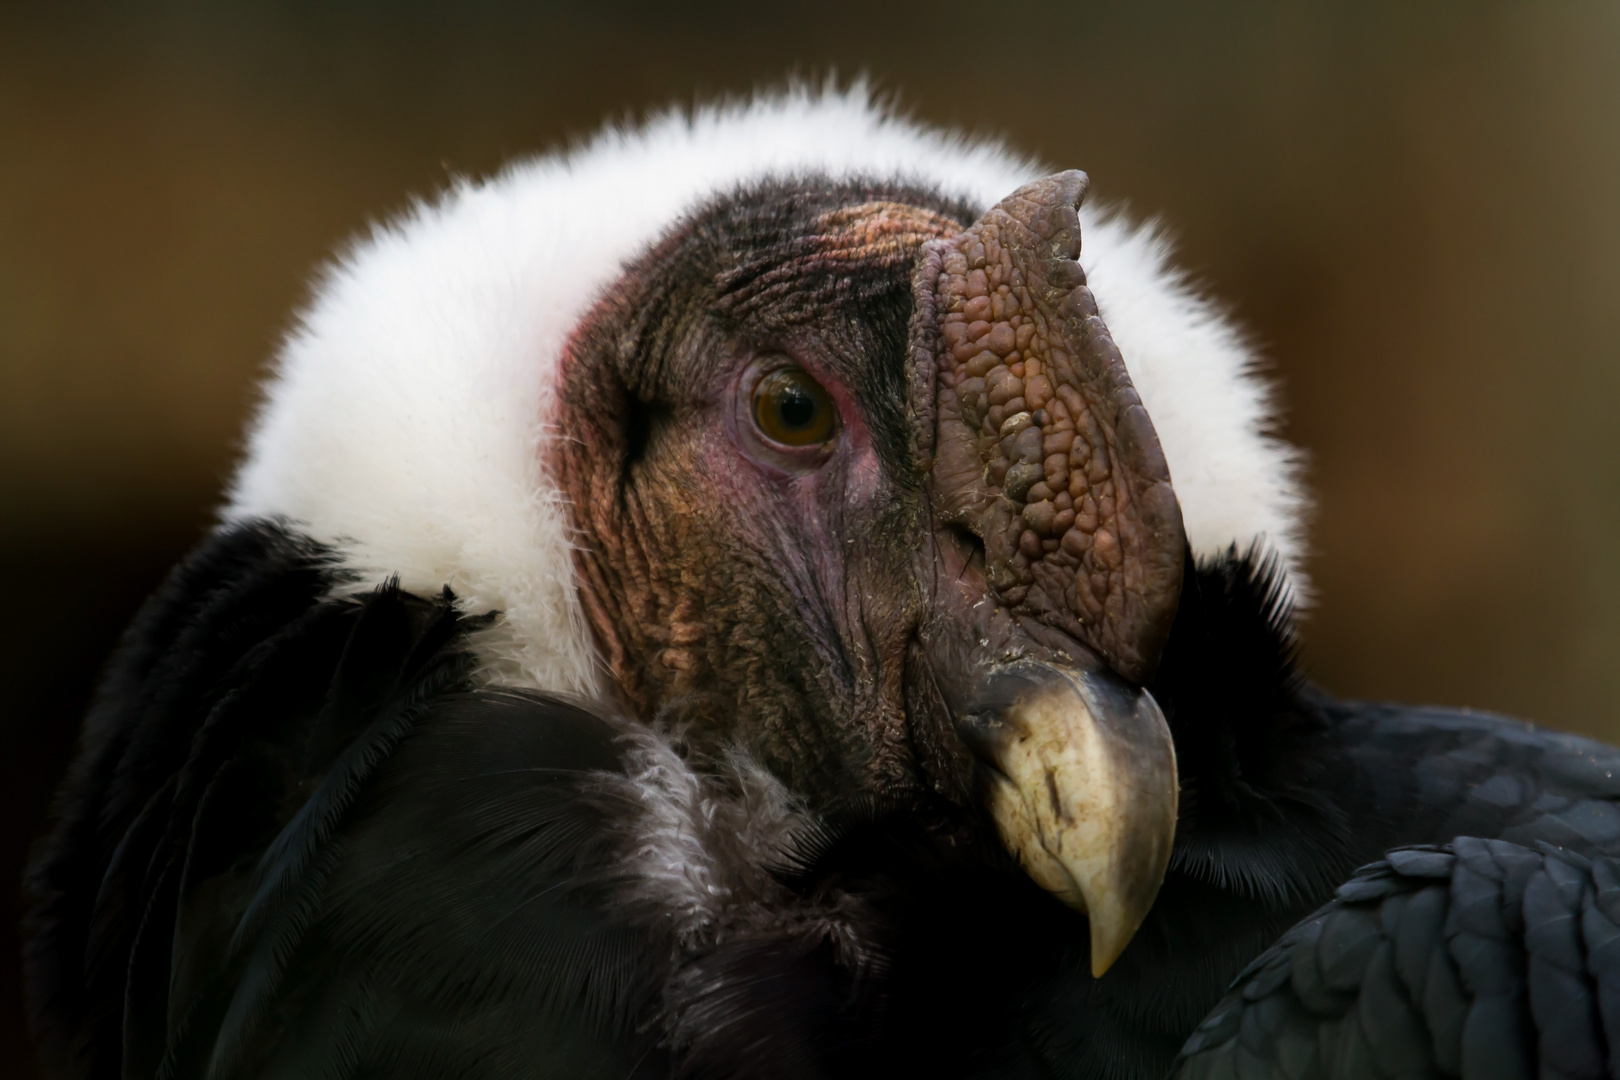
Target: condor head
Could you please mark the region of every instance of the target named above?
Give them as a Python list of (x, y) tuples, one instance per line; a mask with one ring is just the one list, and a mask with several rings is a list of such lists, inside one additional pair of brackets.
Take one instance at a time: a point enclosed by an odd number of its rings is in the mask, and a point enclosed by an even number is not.
[(1163, 716), (1146, 690), (1174, 618), (1187, 548), (1164, 453), (1078, 265), (1084, 174), (1070, 171), (1024, 186), (982, 216), (927, 192), (894, 185), (805, 180), (759, 183), (708, 203), (632, 264), (570, 338), (562, 366), (550, 467), (571, 510), (580, 598), (624, 707), (711, 754), (742, 747), (818, 814), (938, 800), (978, 810), (1035, 882), (1090, 917), (1092, 971), (1100, 975), (1125, 947), (1153, 901), (1170, 855), (1178, 805), (1174, 750)]

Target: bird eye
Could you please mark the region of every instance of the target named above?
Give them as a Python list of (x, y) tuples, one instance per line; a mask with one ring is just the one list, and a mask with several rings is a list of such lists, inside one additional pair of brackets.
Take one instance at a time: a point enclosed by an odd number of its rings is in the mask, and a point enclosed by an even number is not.
[(803, 447), (824, 444), (832, 438), (836, 430), (837, 410), (828, 392), (810, 375), (798, 368), (784, 368), (767, 375), (759, 381), (755, 390), (753, 407), (755, 422), (765, 437), (778, 444), (793, 447)]

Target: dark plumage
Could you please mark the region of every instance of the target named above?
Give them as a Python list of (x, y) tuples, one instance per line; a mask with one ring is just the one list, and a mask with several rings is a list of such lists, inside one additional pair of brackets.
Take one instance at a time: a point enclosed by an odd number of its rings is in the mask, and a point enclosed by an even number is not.
[[(1442, 847), (1397, 848), (1340, 887), (1334, 901), (1294, 928), (1243, 972), (1226, 998), (1192, 1035), (1182, 1052), (1178, 1076), (1357, 1076), (1604, 1077), (1612, 1074), (1610, 1047), (1620, 1032), (1620, 989), (1614, 972), (1620, 938), (1620, 880), (1612, 854), (1620, 829), (1612, 802), (1553, 797), (1563, 810), (1510, 830), (1528, 841), (1539, 832), (1601, 834), (1604, 844), (1583, 837), (1568, 849), (1536, 837), (1531, 845), (1463, 836)], [(1512, 774), (1499, 774), (1501, 789), (1519, 782)]]
[[(1458, 1061), (1487, 1060), (1492, 1076), (1545, 1060), (1552, 1075), (1584, 1076), (1607, 1063), (1615, 908), (1620, 754), (1488, 716), (1335, 703), (1292, 676), (1261, 567), (1237, 557), (1194, 572), (1156, 689), (1177, 732), (1189, 794), (1171, 872), (1139, 937), (1100, 982), (1085, 971), (1083, 924), (993, 851), (940, 847), (918, 807), (863, 807), (804, 841), (799, 862), (773, 872), (800, 896), (859, 896), (859, 965), (825, 939), (754, 930), (693, 956), (677, 956), (666, 930), (616, 893), (624, 837), (611, 823), (625, 796), (602, 779), (625, 770), (623, 725), (555, 697), (473, 686), (464, 636), (476, 624), (447, 597), (419, 598), (389, 587), (351, 599), (321, 599), (337, 571), (322, 547), (272, 523), (224, 532), (185, 563), (143, 613), (110, 671), (88, 726), (86, 753), (64, 793), (62, 823), (35, 869), (30, 972), (55, 1055), (82, 1075), (302, 1075), (659, 1076), (674, 1068), (660, 1031), (678, 1033), (679, 1059), (691, 1075), (1158, 1075), (1240, 967), (1279, 935), (1186, 1044), (1183, 1073), (1215, 1076), (1247, 1054), (1288, 1076), (1456, 1075)], [(1446, 853), (1403, 850), (1356, 873), (1349, 869), (1398, 843), (1445, 841)], [(1199, 667), (1212, 661), (1237, 676), (1215, 695)], [(1330, 906), (1286, 929), (1347, 879)], [(1175, 647), (1220, 638), (1220, 651)]]
[[(56, 821), (31, 870), (27, 962), (46, 1057), (65, 1075), (88, 1077), (1163, 1077), (1597, 1076), (1615, 1073), (1609, 1032), (1620, 1034), (1620, 752), (1489, 715), (1340, 702), (1307, 681), (1296, 666), (1289, 565), (1272, 547), (1233, 535), (1220, 544), (1175, 501), (1176, 440), (1159, 441), (1077, 257), (1084, 177), (1069, 173), (1027, 186), (989, 212), (918, 184), (802, 175), (717, 192), (641, 252), (574, 325), (555, 371), (552, 439), (513, 443), (543, 461), (572, 531), (543, 567), (567, 567), (579, 620), (569, 642), (537, 641), (532, 595), (511, 581), (512, 609), (457, 597), (489, 586), (496, 557), (445, 556), (428, 571), (406, 549), (447, 529), (393, 517), (361, 537), (239, 507), (147, 603), (106, 671)], [(602, 666), (571, 684), (532, 672), (584, 641)], [(417, 463), (407, 506), (458, 499)], [(473, 551), (497, 525), (472, 515), (463, 540)]]

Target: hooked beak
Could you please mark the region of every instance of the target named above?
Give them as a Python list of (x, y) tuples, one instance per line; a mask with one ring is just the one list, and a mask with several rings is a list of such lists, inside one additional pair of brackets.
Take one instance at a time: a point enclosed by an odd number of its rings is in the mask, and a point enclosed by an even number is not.
[[(1180, 597), (1187, 542), (1163, 450), (1078, 264), (1084, 173), (1064, 173), (1025, 186), (959, 234), (923, 246), (913, 272), (914, 308), (908, 346), (919, 463), (926, 475), (936, 534), (931, 628), (925, 636), (931, 667), (961, 739), (984, 768), (987, 805), (1005, 844), (1036, 882), (1090, 917), (1093, 975), (1109, 969), (1148, 914), (1168, 865), (1178, 812), (1174, 746), (1163, 713), (1146, 689), (1170, 632)], [(948, 537), (976, 536), (978, 555)]]
[(988, 807), (1003, 842), (1037, 884), (1089, 917), (1092, 975), (1102, 976), (1124, 950), (1153, 904), (1169, 861), (1177, 819), (1178, 789), (1174, 746), (1162, 712), (1148, 691), (1129, 686), (1105, 666), (1087, 670), (1023, 660), (992, 672), (975, 706), (957, 714), (957, 732), (986, 769)]

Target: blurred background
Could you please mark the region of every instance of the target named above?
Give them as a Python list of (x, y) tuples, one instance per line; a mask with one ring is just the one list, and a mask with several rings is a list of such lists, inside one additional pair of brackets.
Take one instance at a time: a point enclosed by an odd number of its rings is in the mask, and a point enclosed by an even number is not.
[[(317, 264), (354, 231), (447, 184), (650, 109), (809, 75), (865, 73), (923, 120), (1000, 134), (1057, 166), (1087, 168), (1097, 196), (1162, 219), (1178, 236), (1182, 262), (1247, 325), (1280, 384), (1286, 434), (1310, 453), (1317, 602), (1304, 627), (1311, 674), (1340, 694), (1437, 702), (1518, 713), (1569, 730), (1620, 741), (1620, 237), (1620, 6), (1613, 4), (1032, 4), (706, 3), (311, 3), (0, 7), (0, 539), (10, 613), (0, 626), (0, 893), (8, 898), (68, 757), (97, 668), (141, 598), (208, 524), (262, 370)], [(30, 1075), (10, 913), (0, 909), (0, 1073)]]

